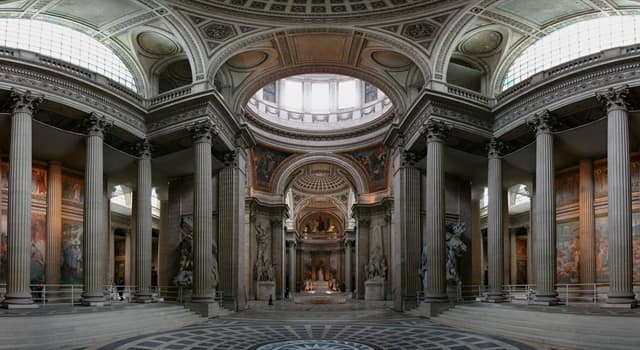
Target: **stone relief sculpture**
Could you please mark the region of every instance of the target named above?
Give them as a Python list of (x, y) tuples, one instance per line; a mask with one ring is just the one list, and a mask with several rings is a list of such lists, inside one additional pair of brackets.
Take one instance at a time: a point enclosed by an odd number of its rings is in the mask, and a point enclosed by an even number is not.
[(258, 223), (256, 227), (257, 255), (255, 266), (255, 275), (257, 281), (274, 281), (274, 269), (270, 257), (271, 236), (268, 230), (263, 223)]
[(380, 225), (376, 225), (373, 230), (372, 235), (372, 247), (368, 263), (365, 266), (365, 270), (368, 280), (386, 280), (387, 268), (386, 259), (383, 253), (382, 246), (382, 230)]
[(458, 258), (464, 255), (467, 250), (467, 246), (461, 239), (462, 235), (466, 230), (465, 224), (462, 223), (447, 226), (446, 241), (447, 254), (446, 269), (446, 276), (447, 280), (458, 284), (460, 280), (458, 272), (457, 263)]
[(217, 288), (219, 281), (219, 274), (217, 258), (217, 245), (214, 241), (214, 243), (212, 246), (212, 259), (211, 272), (211, 276), (212, 284), (214, 289)]

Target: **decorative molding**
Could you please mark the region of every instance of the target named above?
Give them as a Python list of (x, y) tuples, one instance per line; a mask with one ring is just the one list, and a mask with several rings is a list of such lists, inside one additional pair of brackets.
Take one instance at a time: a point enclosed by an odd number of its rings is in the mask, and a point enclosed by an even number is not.
[(137, 142), (135, 146), (135, 151), (136, 155), (140, 158), (148, 159), (150, 158), (154, 148), (147, 138)]

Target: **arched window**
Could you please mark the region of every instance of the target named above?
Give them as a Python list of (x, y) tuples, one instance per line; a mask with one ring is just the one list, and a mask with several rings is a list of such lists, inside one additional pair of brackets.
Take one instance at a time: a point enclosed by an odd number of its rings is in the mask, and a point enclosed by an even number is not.
[(571, 60), (611, 48), (629, 45), (640, 42), (640, 16), (629, 16), (615, 16), (596, 18), (575, 23), (557, 30), (542, 38), (526, 49), (512, 64), (505, 76), (503, 81), (502, 90), (507, 89), (537, 73)]
[(59, 25), (36, 20), (24, 19), (6, 19), (0, 19), (0, 46), (30, 51), (67, 62), (100, 74), (121, 84), (133, 91), (137, 91), (136, 84), (130, 71), (119, 58), (107, 47), (95, 39), (81, 32)]

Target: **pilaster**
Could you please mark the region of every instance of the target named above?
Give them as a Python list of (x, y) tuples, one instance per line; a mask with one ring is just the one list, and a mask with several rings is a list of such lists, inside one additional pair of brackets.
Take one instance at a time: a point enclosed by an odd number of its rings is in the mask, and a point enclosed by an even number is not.
[(47, 208), (46, 221), (47, 226), (46, 249), (46, 270), (45, 275), (47, 284), (55, 285), (60, 284), (61, 273), (62, 231), (62, 172), (61, 163), (56, 161), (49, 162), (47, 185)]

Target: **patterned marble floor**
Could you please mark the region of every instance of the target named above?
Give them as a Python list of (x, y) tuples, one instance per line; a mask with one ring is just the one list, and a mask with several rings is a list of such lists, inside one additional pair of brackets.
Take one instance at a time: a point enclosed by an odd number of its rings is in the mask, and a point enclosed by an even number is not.
[(102, 350), (182, 349), (199, 350), (211, 349), (254, 350), (419, 350), (440, 349), (463, 350), (481, 349), (534, 350), (531, 346), (511, 340), (469, 332), (435, 324), (425, 319), (410, 318), (396, 313), (393, 317), (374, 317), (370, 320), (347, 320), (342, 317), (332, 320), (324, 319), (303, 321), (299, 320), (294, 321), (287, 317), (279, 318), (277, 313), (273, 313), (270, 321), (261, 316), (251, 320), (251, 315), (239, 313), (234, 317), (210, 320), (204, 324), (166, 332), (138, 336), (101, 345), (93, 349)]

